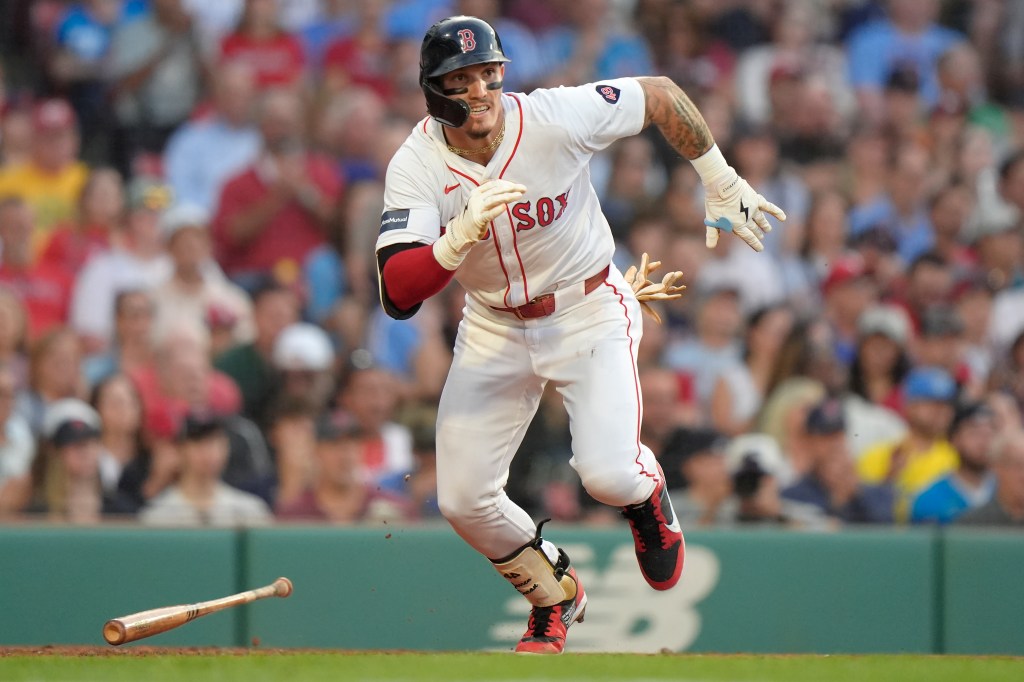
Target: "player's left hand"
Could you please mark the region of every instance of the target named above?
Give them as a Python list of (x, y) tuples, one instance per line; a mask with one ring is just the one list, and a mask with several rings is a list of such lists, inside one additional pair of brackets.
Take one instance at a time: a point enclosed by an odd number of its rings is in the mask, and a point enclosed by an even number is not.
[(681, 292), (686, 289), (685, 285), (676, 286), (676, 282), (684, 275), (680, 270), (666, 273), (660, 283), (652, 282), (649, 278), (649, 274), (660, 267), (661, 261), (650, 261), (646, 251), (642, 256), (640, 266), (630, 266), (624, 274), (625, 281), (629, 284), (641, 305), (642, 309), (658, 323), (662, 322), (660, 316), (648, 302), (655, 300), (666, 300), (677, 299), (681, 297)]
[(746, 242), (750, 247), (759, 252), (764, 251), (763, 238), (772, 228), (765, 215), (767, 212), (783, 222), (786, 218), (785, 212), (752, 189), (749, 184), (730, 167), (731, 172), (711, 186), (705, 184), (706, 234), (706, 247), (713, 248), (717, 245), (721, 231), (731, 231)]

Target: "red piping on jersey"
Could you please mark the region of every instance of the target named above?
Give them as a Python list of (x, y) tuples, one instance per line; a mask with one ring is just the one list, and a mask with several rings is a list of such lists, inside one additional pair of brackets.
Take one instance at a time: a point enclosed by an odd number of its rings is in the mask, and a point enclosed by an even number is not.
[[(497, 252), (497, 258), (502, 271), (506, 279), (507, 285), (505, 294), (503, 298), (506, 306), (509, 306), (508, 300), (508, 296), (510, 292), (511, 282), (507, 271), (501, 258), (500, 248), (500, 244), (498, 240), (497, 232), (493, 227), (493, 220), (492, 225), (491, 233)], [(465, 178), (474, 184), (475, 187), (481, 185), (477, 180), (469, 175), (458, 170), (447, 164), (447, 168), (452, 172), (457, 175)]]
[[(509, 221), (513, 239), (513, 249), (515, 253), (523, 279), (524, 295), (527, 302), (532, 298), (529, 293), (527, 277), (522, 259), (518, 249), (517, 234), (510, 210), (506, 204), (505, 211)], [(509, 96), (514, 99), (519, 110), (519, 127), (515, 144), (509, 158), (503, 167), (498, 177), (502, 179), (505, 172), (516, 154), (523, 134), (524, 122), (524, 118), (521, 103), (516, 95), (510, 94)], [(507, 289), (505, 299), (505, 306), (509, 305), (507, 298), (511, 284), (509, 282), (509, 289)]]
[(642, 418), (641, 409), (641, 394), (633, 348), (633, 338), (630, 333), (632, 322), (629, 316), (628, 309), (624, 303), (624, 297), (613, 284), (609, 283), (606, 278), (602, 285), (609, 287), (618, 298), (624, 312), (627, 322), (626, 334), (629, 339), (630, 358), (634, 380), (634, 388), (637, 406), (636, 425), (636, 449), (637, 453), (635, 461), (640, 468), (642, 474), (657, 480), (657, 474), (647, 471), (640, 461), (642, 450), (640, 439), (640, 430)]
[(428, 134), (427, 128), (427, 124), (429, 120), (430, 117), (427, 117), (423, 119), (423, 133)]

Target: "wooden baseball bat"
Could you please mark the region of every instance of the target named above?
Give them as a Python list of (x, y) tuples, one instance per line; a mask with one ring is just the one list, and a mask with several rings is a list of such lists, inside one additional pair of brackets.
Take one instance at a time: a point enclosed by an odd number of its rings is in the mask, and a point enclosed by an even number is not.
[(221, 598), (192, 604), (171, 606), (143, 611), (107, 621), (103, 628), (104, 639), (111, 645), (118, 645), (162, 633), (180, 626), (202, 616), (218, 611), (270, 597), (288, 597), (293, 591), (292, 583), (288, 578), (280, 577), (270, 585)]

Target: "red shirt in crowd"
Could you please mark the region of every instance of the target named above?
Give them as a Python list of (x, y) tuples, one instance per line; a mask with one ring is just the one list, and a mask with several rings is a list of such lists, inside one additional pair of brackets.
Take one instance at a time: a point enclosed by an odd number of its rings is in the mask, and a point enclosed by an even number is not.
[(283, 31), (270, 39), (256, 40), (243, 34), (235, 33), (226, 36), (221, 43), (221, 60), (226, 60), (240, 59), (254, 69), (257, 86), (261, 88), (270, 86), (293, 85), (301, 79), (306, 63), (305, 55), (300, 42), (295, 36)]
[[(169, 396), (163, 392), (158, 372), (152, 364), (129, 371), (129, 376), (137, 388), (143, 407), (143, 427), (146, 432), (158, 438), (175, 438), (184, 418), (193, 407), (183, 399)], [(236, 384), (228, 375), (216, 370), (211, 370), (207, 378), (205, 408), (217, 415), (237, 415), (241, 409), (241, 394)]]
[[(263, 230), (245, 243), (239, 243), (229, 234), (227, 226), (236, 215), (268, 197), (272, 189), (254, 165), (228, 181), (223, 188), (212, 229), (217, 259), (227, 275), (251, 272), (272, 272), (286, 261), (301, 267), (310, 251), (326, 243), (324, 230), (315, 218), (296, 200), (292, 200), (273, 216)], [(320, 193), (334, 203), (342, 195), (343, 185), (335, 169), (325, 158), (309, 154), (306, 160), (306, 172), (309, 179)]]
[(374, 51), (365, 49), (356, 38), (346, 38), (334, 42), (327, 48), (323, 60), (323, 71), (329, 75), (333, 72), (342, 72), (349, 83), (373, 89), (379, 97), (386, 102), (393, 97), (392, 75), (387, 50)]
[(77, 272), (93, 254), (109, 249), (109, 229), (102, 225), (88, 226), (81, 230), (73, 226), (65, 225), (54, 230), (39, 258), (39, 262), (58, 269), (63, 269), (67, 272)]
[(0, 283), (12, 289), (21, 299), (27, 311), (30, 338), (35, 339), (51, 329), (64, 324), (68, 317), (73, 279), (73, 273), (43, 263), (39, 263), (26, 269), (16, 269), (7, 264), (0, 265)]

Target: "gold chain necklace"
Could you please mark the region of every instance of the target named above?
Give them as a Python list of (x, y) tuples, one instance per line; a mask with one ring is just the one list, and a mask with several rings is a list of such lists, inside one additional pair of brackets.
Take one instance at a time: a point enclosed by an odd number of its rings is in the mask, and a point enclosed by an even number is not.
[(505, 126), (505, 121), (503, 117), (500, 131), (497, 136), (487, 146), (477, 149), (462, 149), (447, 143), (447, 147), (450, 152), (463, 156), (483, 154), (494, 150), (500, 145), (504, 138)]

